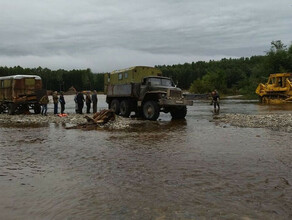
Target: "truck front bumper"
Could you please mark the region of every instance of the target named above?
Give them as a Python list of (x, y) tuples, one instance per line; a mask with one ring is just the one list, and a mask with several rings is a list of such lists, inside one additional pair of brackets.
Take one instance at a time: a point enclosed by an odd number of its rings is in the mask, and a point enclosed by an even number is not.
[(159, 105), (162, 106), (185, 106), (189, 105), (187, 106), (191, 106), (193, 105), (193, 101), (192, 100), (178, 99), (159, 99)]

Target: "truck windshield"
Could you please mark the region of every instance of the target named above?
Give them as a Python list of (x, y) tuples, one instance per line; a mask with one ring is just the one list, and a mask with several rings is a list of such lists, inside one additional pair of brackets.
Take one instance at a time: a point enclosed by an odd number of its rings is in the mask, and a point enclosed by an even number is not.
[(151, 82), (151, 85), (155, 85), (166, 86), (173, 86), (172, 81), (170, 79), (154, 78), (150, 78), (149, 77), (148, 82)]
[(163, 86), (172, 86), (172, 81), (168, 79), (162, 79), (162, 81), (161, 81)]

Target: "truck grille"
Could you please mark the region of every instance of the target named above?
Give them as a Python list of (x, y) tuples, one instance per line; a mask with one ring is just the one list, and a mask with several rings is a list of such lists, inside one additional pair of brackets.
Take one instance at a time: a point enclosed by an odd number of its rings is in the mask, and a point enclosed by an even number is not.
[(182, 92), (178, 90), (170, 90), (169, 96), (172, 98), (181, 98), (182, 96)]

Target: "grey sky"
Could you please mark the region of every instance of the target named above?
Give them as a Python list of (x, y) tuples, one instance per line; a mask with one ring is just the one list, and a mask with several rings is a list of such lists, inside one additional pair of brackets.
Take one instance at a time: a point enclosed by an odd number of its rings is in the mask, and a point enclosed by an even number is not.
[(269, 48), (271, 40), (281, 40), (286, 44), (290, 45), (292, 38), (292, 0), (206, 0), (202, 1), (194, 0), (102, 0), (0, 0), (0, 66), (47, 67), (53, 69), (77, 69), (90, 68), (95, 72), (110, 71), (136, 65), (148, 65), (173, 64), (212, 59), (216, 60), (226, 57), (239, 57), (264, 54)]

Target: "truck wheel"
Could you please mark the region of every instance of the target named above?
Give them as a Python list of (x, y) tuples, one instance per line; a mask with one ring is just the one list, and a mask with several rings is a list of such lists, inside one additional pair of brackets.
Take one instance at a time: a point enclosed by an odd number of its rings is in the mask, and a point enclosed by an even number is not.
[(115, 99), (111, 101), (110, 109), (114, 111), (114, 113), (118, 115), (120, 111), (120, 104), (118, 100), (116, 99)]
[(29, 106), (26, 104), (21, 104), (18, 106), (17, 113), (20, 114), (27, 113), (28, 110), (29, 112)]
[(9, 103), (8, 106), (8, 113), (9, 115), (13, 115), (15, 112), (16, 106), (17, 108), (16, 104), (13, 103)]
[(34, 113), (36, 114), (40, 114), (41, 110), (41, 106), (39, 104), (35, 104), (33, 108), (34, 108)]
[(0, 115), (3, 111), (4, 113), (4, 108), (0, 105)]
[(120, 110), (121, 116), (125, 117), (129, 117), (129, 116), (131, 112), (130, 102), (127, 100), (123, 100), (122, 102), (121, 100), (120, 106)]
[(143, 104), (143, 115), (147, 120), (151, 120), (155, 121), (159, 117), (160, 111), (159, 107), (157, 102), (153, 101), (148, 101)]
[(184, 119), (187, 113), (187, 109), (186, 106), (178, 106), (180, 107), (176, 107), (172, 109), (171, 108), (170, 114), (171, 112), (172, 119)]

